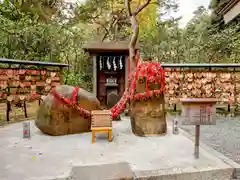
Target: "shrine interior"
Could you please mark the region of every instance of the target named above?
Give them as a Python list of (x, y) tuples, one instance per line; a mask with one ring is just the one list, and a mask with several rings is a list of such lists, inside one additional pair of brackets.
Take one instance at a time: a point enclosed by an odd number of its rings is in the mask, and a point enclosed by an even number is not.
[(110, 98), (109, 94), (112, 93), (120, 97), (123, 95), (125, 88), (125, 74), (126, 66), (125, 62), (126, 56), (122, 53), (118, 53), (114, 52), (116, 53), (104, 53), (98, 54), (96, 59), (97, 61), (97, 97), (99, 100), (103, 108), (107, 108), (107, 103), (110, 99), (108, 98)]

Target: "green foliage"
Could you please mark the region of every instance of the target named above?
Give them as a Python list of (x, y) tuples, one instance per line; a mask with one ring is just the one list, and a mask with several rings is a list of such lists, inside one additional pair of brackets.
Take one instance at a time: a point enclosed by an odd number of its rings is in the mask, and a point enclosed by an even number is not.
[(34, 15), (28, 12), (22, 11), (19, 7), (10, 5), (5, 1), (0, 4), (0, 56), (4, 58), (20, 59), (33, 60), (48, 61), (64, 63), (71, 65), (70, 68), (65, 70), (65, 82), (68, 84), (82, 86), (89, 90), (91, 89), (90, 83), (91, 81), (91, 71), (86, 71), (86, 66), (90, 68), (89, 63), (91, 62), (88, 57), (81, 48), (84, 43), (94, 37), (94, 33), (91, 29), (87, 29), (85, 25), (79, 24), (70, 24), (56, 21), (50, 22), (40, 21), (38, 15)]
[[(51, 1), (43, 0), (19, 1), (13, 1), (5, 0), (0, 2), (0, 56), (6, 58), (34, 60), (62, 62), (72, 66), (64, 70), (64, 79), (66, 84), (78, 86), (91, 90), (92, 80), (92, 64), (90, 58), (82, 49), (84, 43), (93, 39), (97, 39), (124, 40), (128, 39), (130, 33), (130, 26), (122, 0), (88, 0), (83, 4), (77, 4), (67, 9), (61, 0), (53, 0)], [(166, 18), (167, 13), (178, 11), (178, 6), (174, 0), (158, 0), (154, 3), (159, 6), (154, 13), (152, 12), (155, 8), (151, 5), (149, 9), (142, 13), (139, 20), (140, 26), (140, 38), (141, 52), (145, 58), (150, 57), (156, 57), (160, 62), (182, 63), (186, 62), (205, 63), (239, 62), (240, 56), (240, 23), (239, 19), (220, 30), (218, 21), (213, 25), (213, 18), (214, 14), (210, 15), (209, 11), (201, 6), (194, 13), (195, 15), (185, 28), (179, 28), (179, 22), (180, 18)], [(218, 2), (213, 0), (212, 7), (215, 7)], [(155, 20), (156, 15), (158, 17), (156, 22)]]
[(158, 60), (162, 62), (177, 63), (230, 63), (239, 62), (240, 58), (240, 21), (230, 24), (232, 25), (226, 26), (221, 30), (219, 30), (218, 26), (212, 24), (212, 17), (208, 10), (200, 6), (194, 13), (195, 15), (187, 25), (184, 29), (179, 28), (178, 23), (179, 19), (172, 19), (164, 20), (160, 18), (159, 22), (154, 33), (146, 33), (140, 38), (142, 43), (142, 50), (145, 56), (149, 56), (157, 57)]
[(126, 13), (123, 0), (88, 0), (83, 4), (78, 4), (74, 9), (74, 16), (72, 20), (72, 22), (90, 23), (96, 29), (97, 33), (98, 36), (101, 37), (101, 40), (124, 40), (129, 37), (130, 33), (128, 31), (129, 25), (130, 25), (128, 21), (129, 21)]

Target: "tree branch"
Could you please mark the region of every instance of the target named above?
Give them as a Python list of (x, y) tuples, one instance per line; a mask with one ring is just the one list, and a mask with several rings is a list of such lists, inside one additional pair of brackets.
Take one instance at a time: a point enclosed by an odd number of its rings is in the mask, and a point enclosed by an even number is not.
[(113, 27), (115, 27), (115, 26), (119, 21), (121, 17), (122, 16), (120, 16), (124, 9), (122, 9), (119, 13), (119, 14), (116, 18), (114, 15), (111, 23), (108, 29), (106, 27), (102, 27), (104, 28), (106, 32), (103, 37), (102, 40), (103, 42), (107, 36), (110, 32)]
[(133, 14), (135, 17), (137, 15), (145, 8), (150, 4), (151, 0), (145, 0), (145, 3), (141, 5), (141, 6), (137, 8), (135, 12)]
[(129, 47), (129, 52), (130, 66), (132, 73), (134, 70), (136, 65), (135, 62), (135, 48), (139, 34), (139, 25), (137, 19), (137, 15), (145, 8), (150, 4), (151, 0), (145, 0), (145, 3), (137, 7), (135, 12), (132, 13), (130, 7), (131, 9), (130, 4), (131, 0), (124, 0), (125, 4), (128, 14), (131, 24), (133, 32), (133, 33), (130, 40)]
[(127, 12), (129, 17), (132, 16), (131, 8), (130, 3), (131, 0), (124, 0), (126, 9), (127, 9)]

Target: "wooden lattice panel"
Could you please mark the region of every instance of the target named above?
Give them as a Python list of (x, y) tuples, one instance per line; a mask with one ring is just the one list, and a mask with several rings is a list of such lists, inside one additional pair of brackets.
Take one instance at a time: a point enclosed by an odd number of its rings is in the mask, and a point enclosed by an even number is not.
[(235, 72), (235, 76), (234, 74), (235, 78), (235, 84), (236, 88), (235, 86), (235, 91), (236, 97), (235, 95), (235, 100), (237, 104), (240, 104), (240, 72)]
[(209, 98), (214, 97), (214, 85), (216, 74), (212, 72), (202, 71), (196, 71), (192, 70), (190, 71), (185, 71), (184, 74), (183, 84), (182, 93), (182, 98)]
[(101, 127), (112, 127), (112, 116), (111, 111), (107, 110), (96, 110), (92, 111), (92, 119), (91, 126), (92, 128)]
[(168, 69), (165, 74), (166, 78), (166, 90), (165, 99), (166, 103), (170, 104), (174, 104), (178, 102), (179, 95), (180, 93), (180, 89), (182, 84), (181, 84), (183, 76), (181, 71), (176, 69)]
[(224, 70), (220, 69), (216, 70), (210, 70), (202, 68), (203, 69), (180, 69), (182, 70), (176, 69), (167, 69), (166, 73), (166, 83), (165, 102), (170, 105), (173, 104), (178, 103), (180, 98), (218, 98), (218, 104), (240, 104), (240, 72), (235, 72), (232, 70)]
[(218, 72), (216, 77), (215, 90), (215, 95), (218, 100), (219, 103), (233, 103), (234, 101), (234, 90), (235, 86), (234, 82), (234, 73), (226, 72)]
[(0, 99), (2, 100), (15, 101), (25, 101), (36, 100), (32, 97), (38, 98), (42, 96), (42, 95), (46, 95), (51, 89), (53, 87), (60, 85), (60, 72), (55, 70), (41, 69), (34, 69), (4, 68), (0, 68)]

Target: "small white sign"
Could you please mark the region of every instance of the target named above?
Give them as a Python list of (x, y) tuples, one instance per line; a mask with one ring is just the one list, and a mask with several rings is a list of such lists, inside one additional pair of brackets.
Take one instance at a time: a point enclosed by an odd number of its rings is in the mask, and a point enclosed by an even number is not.
[(179, 122), (177, 118), (174, 118), (172, 123), (173, 127), (172, 128), (173, 134), (179, 134)]
[(30, 138), (30, 122), (23, 122), (23, 138)]

